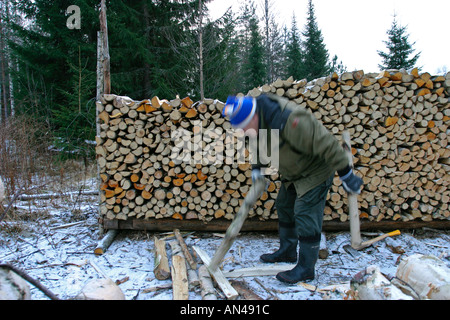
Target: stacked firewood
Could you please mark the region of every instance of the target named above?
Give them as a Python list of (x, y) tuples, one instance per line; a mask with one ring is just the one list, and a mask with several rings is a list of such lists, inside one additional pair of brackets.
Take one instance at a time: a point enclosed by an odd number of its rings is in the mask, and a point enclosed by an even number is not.
[[(362, 71), (348, 72), (339, 75), (335, 73), (328, 77), (315, 80), (308, 83), (304, 80), (295, 81), (291, 78), (286, 81), (279, 80), (271, 85), (252, 90), (250, 94), (254, 96), (268, 92), (287, 97), (308, 109), (340, 140), (343, 130), (348, 130), (351, 136), (356, 169), (364, 181), (364, 188), (359, 200), (361, 217), (378, 221), (385, 219), (406, 221), (418, 218), (427, 221), (434, 219), (449, 219), (450, 213), (448, 205), (450, 198), (449, 179), (449, 142), (448, 127), (450, 123), (450, 72), (445, 76), (432, 76), (428, 73), (420, 73), (416, 68), (410, 72), (391, 70), (373, 74), (366, 74)], [(325, 220), (339, 219), (343, 221), (348, 221), (345, 192), (340, 186), (339, 178), (335, 177), (325, 211)]]
[[(233, 219), (251, 185), (251, 167), (249, 154), (238, 134), (230, 135), (231, 124), (222, 117), (221, 113), (224, 103), (208, 99), (200, 103), (195, 103), (188, 97), (183, 99), (161, 100), (155, 97), (150, 100), (134, 101), (129, 98), (112, 95), (104, 95), (102, 103), (97, 103), (98, 117), (101, 123), (96, 150), (101, 182), (101, 200), (100, 215), (107, 219), (126, 219), (132, 217), (148, 219), (152, 218), (197, 219), (204, 221), (221, 218)], [(249, 217), (257, 216), (262, 219), (277, 218), (273, 208), (279, 183), (276, 172), (266, 191)], [(236, 160), (243, 152), (245, 157), (240, 161)], [(225, 148), (230, 145), (234, 148)]]
[[(410, 72), (390, 70), (377, 74), (366, 74), (362, 71), (348, 72), (310, 81), (279, 80), (250, 91), (248, 95), (257, 96), (266, 92), (286, 97), (311, 111), (340, 141), (343, 130), (349, 130), (351, 137), (356, 170), (364, 181), (364, 188), (359, 199), (361, 217), (371, 221), (390, 220), (408, 221), (419, 218), (426, 221), (449, 218), (449, 154), (447, 129), (450, 122), (450, 73), (445, 76), (432, 76), (414, 69)], [(103, 218), (124, 220), (129, 218), (154, 219), (162, 218), (211, 220), (221, 218), (232, 219), (239, 208), (251, 184), (251, 167), (247, 150), (238, 137), (228, 135), (231, 124), (221, 116), (222, 102), (210, 99), (195, 103), (190, 99), (161, 100), (154, 96), (151, 100), (135, 101), (127, 97), (104, 95), (97, 105), (99, 124), (96, 149), (101, 183), (100, 213)], [(280, 183), (278, 174), (274, 173), (270, 178), (270, 185), (248, 217), (262, 220), (277, 219), (275, 201)], [(336, 176), (325, 207), (325, 220), (348, 221), (345, 192)], [(246, 162), (236, 161), (239, 153), (214, 142), (220, 140), (227, 144), (231, 138), (238, 150), (244, 150)]]

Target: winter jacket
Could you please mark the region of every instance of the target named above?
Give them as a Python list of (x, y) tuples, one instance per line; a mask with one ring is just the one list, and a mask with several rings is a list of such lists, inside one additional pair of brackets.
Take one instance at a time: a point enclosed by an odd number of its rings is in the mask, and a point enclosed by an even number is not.
[[(289, 100), (275, 95), (262, 95), (257, 98), (257, 112), (259, 116), (259, 129), (266, 129), (269, 138), (271, 129), (279, 129), (279, 171), (282, 181), (288, 185), (293, 183), (299, 197), (325, 181), (338, 170), (340, 176), (349, 172), (350, 168), (347, 155), (339, 142), (308, 110)], [(257, 162), (253, 165), (253, 169), (262, 167), (259, 156)], [(271, 144), (270, 137), (267, 144)]]

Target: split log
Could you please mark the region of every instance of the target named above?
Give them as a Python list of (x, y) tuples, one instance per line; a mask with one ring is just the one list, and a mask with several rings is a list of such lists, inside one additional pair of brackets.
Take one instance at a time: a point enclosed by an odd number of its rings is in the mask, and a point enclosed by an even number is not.
[(206, 252), (197, 246), (193, 246), (193, 248), (197, 254), (206, 266), (212, 277), (225, 295), (227, 299), (232, 300), (236, 299), (239, 295), (237, 291), (233, 288), (220, 269), (212, 270), (208, 267), (211, 261), (210, 257), (208, 256)]
[(273, 265), (266, 265), (244, 268), (236, 270), (223, 272), (224, 276), (228, 278), (251, 277), (266, 276), (270, 276), (278, 274), (278, 273), (293, 269), (294, 265), (292, 264), (282, 264), (280, 265), (277, 264)]
[(172, 258), (171, 274), (172, 278), (173, 296), (173, 300), (188, 300), (189, 298), (188, 278), (187, 277), (186, 260), (180, 255), (173, 255)]
[(443, 300), (450, 300), (450, 270), (444, 262), (436, 257), (418, 254), (416, 254), (402, 259), (397, 269), (396, 276), (400, 281), (396, 284), (404, 291), (411, 295), (418, 294), (420, 299)]
[(171, 249), (172, 253), (172, 257), (175, 255), (180, 255), (186, 262), (186, 269), (189, 288), (192, 288), (197, 286), (200, 284), (198, 276), (196, 269), (196, 263), (194, 268), (191, 267), (187, 260), (183, 249), (179, 242), (178, 238), (177, 240), (171, 241), (169, 242)]
[(217, 300), (217, 296), (216, 296), (213, 283), (210, 275), (205, 265), (201, 265), (198, 269), (198, 273), (201, 287), (201, 295), (203, 300)]
[(180, 233), (179, 229), (175, 229), (174, 232), (176, 239), (177, 239), (182, 251), (185, 258), (189, 264), (190, 268), (194, 270), (198, 269), (197, 268), (197, 265), (195, 261), (189, 251), (186, 244), (183, 239), (183, 238)]
[(241, 281), (233, 280), (232, 282), (231, 280), (231, 285), (235, 288), (241, 297), (245, 300), (264, 300), (254, 292), (248, 285), (245, 281)]
[(154, 263), (154, 269), (153, 271), (156, 279), (161, 280), (168, 279), (170, 275), (170, 271), (168, 259), (166, 251), (166, 243), (164, 240), (158, 239), (154, 236), (154, 256), (155, 254)]
[(364, 270), (355, 275), (350, 282), (351, 291), (350, 295), (356, 300), (412, 300), (412, 297), (403, 293), (399, 288), (394, 285), (385, 277), (381, 273), (377, 266), (369, 266)]

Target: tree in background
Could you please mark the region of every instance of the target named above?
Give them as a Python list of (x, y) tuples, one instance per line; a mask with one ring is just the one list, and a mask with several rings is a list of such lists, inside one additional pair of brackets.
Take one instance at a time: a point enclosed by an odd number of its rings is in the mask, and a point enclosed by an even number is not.
[[(139, 100), (157, 96), (166, 99), (189, 96), (195, 100), (200, 99), (203, 87), (204, 97), (224, 99), (229, 95), (247, 91), (280, 78), (311, 79), (325, 75), (328, 55), (315, 19), (311, 0), (309, 4), (309, 17), (302, 39), (294, 16), (290, 31), (286, 26), (278, 27), (272, 7), (276, 2), (272, 0), (262, 0), (264, 24), (261, 29), (253, 0), (243, 2), (239, 14), (235, 15), (231, 10), (215, 21), (210, 20), (206, 5), (210, 0), (157, 1), (153, 0), (106, 0), (112, 92)], [(1, 113), (7, 115), (11, 114), (13, 101), (16, 114), (29, 114), (48, 126), (57, 138), (59, 145), (67, 150), (79, 150), (86, 140), (93, 140), (95, 133), (95, 110), (97, 55), (97, 34), (99, 30), (99, 0), (4, 0), (1, 7), (0, 46)], [(81, 15), (80, 28), (69, 28), (67, 24), (70, 14), (66, 10), (73, 5), (79, 7)], [(335, 57), (329, 66), (339, 70), (342, 66)], [(203, 63), (200, 58), (200, 43), (202, 45)], [(199, 75), (203, 73), (203, 86)]]
[(288, 35), (286, 46), (286, 54), (285, 58), (286, 70), (286, 76), (292, 76), (296, 79), (303, 79), (304, 74), (303, 69), (303, 56), (301, 48), (301, 42), (298, 29), (295, 15), (293, 15), (291, 29)]
[(13, 59), (10, 52), (8, 43), (11, 39), (11, 34), (10, 29), (8, 26), (8, 21), (13, 20), (18, 24), (19, 17), (10, 11), (15, 9), (10, 5), (9, 0), (5, 0), (0, 3), (0, 122), (3, 126), (7, 119), (14, 114), (14, 98), (12, 94), (12, 84), (10, 74), (10, 70), (14, 63)]
[(248, 1), (243, 4), (240, 10), (239, 22), (237, 26), (237, 34), (239, 45), (239, 58), (240, 62), (239, 67), (240, 71), (239, 80), (241, 86), (241, 90), (245, 92), (265, 83), (266, 79), (265, 50), (263, 42), (263, 38), (260, 32), (254, 1)]
[(231, 10), (228, 10), (223, 16), (215, 21), (208, 21), (203, 28), (204, 64), (204, 85), (205, 97), (213, 98), (217, 98), (225, 101), (228, 95), (232, 93), (238, 93), (240, 89), (239, 76), (239, 59), (238, 55), (239, 49), (239, 43), (237, 40), (235, 28), (235, 19)]
[(285, 40), (283, 37), (283, 31), (279, 26), (276, 20), (275, 5), (277, 3), (272, 0), (260, 0), (262, 4), (263, 37), (264, 39), (266, 73), (267, 77), (266, 82), (271, 83), (275, 81), (279, 77), (283, 77), (285, 72), (284, 62), (285, 56)]
[[(16, 69), (10, 69), (13, 81), (15, 106), (17, 115), (29, 114), (46, 123), (63, 142), (67, 150), (72, 150), (81, 147), (85, 140), (94, 138), (95, 129), (95, 103), (92, 99), (95, 95), (96, 43), (98, 24), (98, 14), (96, 10), (96, 1), (91, 0), (63, 1), (38, 0), (34, 1), (15, 1), (10, 3), (16, 12), (24, 17), (26, 23), (20, 24), (10, 21), (10, 27), (14, 34), (13, 40), (9, 44), (13, 53), (17, 60), (17, 65)], [(77, 5), (83, 13), (80, 29), (68, 29), (67, 24), (68, 15), (66, 11), (71, 4)], [(66, 133), (71, 130), (70, 134)]]
[(266, 80), (266, 68), (264, 62), (264, 48), (258, 24), (258, 20), (253, 16), (250, 20), (250, 29), (251, 33), (250, 38), (250, 47), (248, 53), (248, 63), (244, 66), (243, 73), (246, 78), (245, 85), (246, 83), (246, 89), (250, 90), (254, 87), (263, 85)]
[(302, 34), (304, 38), (303, 43), (303, 49), (302, 78), (305, 78), (309, 80), (315, 79), (330, 74), (329, 55), (324, 42), (323, 37), (315, 18), (314, 6), (311, 0), (308, 1), (308, 11), (307, 22), (305, 26), (305, 29)]
[(331, 62), (330, 67), (330, 72), (335, 72), (339, 74), (341, 74), (347, 71), (347, 69), (343, 62), (341, 61), (338, 62), (338, 56), (336, 55), (334, 55)]
[(420, 56), (420, 53), (415, 54), (413, 57), (409, 58), (414, 52), (413, 46), (415, 42), (411, 44), (409, 41), (409, 36), (406, 32), (406, 26), (400, 26), (397, 21), (395, 14), (391, 27), (387, 32), (388, 37), (388, 41), (383, 41), (387, 47), (388, 52), (377, 51), (382, 59), (382, 64), (378, 64), (381, 70), (390, 69), (399, 69), (403, 68), (407, 70), (415, 67), (417, 61)]

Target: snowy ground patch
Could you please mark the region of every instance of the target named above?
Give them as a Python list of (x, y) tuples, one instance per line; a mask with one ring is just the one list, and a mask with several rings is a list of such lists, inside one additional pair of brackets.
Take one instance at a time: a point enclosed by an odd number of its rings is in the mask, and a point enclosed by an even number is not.
[[(164, 238), (169, 242), (175, 238), (162, 233), (135, 231), (121, 231), (107, 251), (101, 256), (94, 255), (94, 250), (99, 240), (99, 234), (97, 210), (97, 195), (68, 194), (62, 197), (20, 201), (15, 204), (14, 219), (6, 219), (0, 223), (0, 264), (9, 263), (21, 269), (40, 282), (61, 299), (73, 299), (89, 280), (103, 276), (92, 267), (91, 260), (109, 277), (119, 285), (127, 300), (172, 300), (171, 280), (157, 280), (153, 275), (154, 251), (153, 237)], [(350, 234), (346, 232), (326, 233), (327, 246), (329, 254), (327, 258), (318, 260), (316, 271), (316, 279), (306, 284), (287, 285), (280, 282), (273, 276), (247, 277), (235, 279), (245, 282), (258, 296), (265, 300), (299, 300), (346, 299), (350, 279), (357, 273), (370, 265), (377, 265), (388, 278), (394, 276), (401, 258), (417, 253), (433, 255), (441, 259), (450, 267), (450, 234), (444, 230), (421, 229), (413, 231), (402, 231), (401, 235), (383, 240), (361, 251), (360, 257), (354, 257), (345, 251), (343, 246), (350, 243)], [(261, 254), (274, 251), (278, 246), (277, 233), (243, 233), (238, 236), (223, 261), (223, 271), (230, 271), (242, 268), (264, 266), (258, 259)], [(185, 241), (188, 247), (197, 246), (203, 249), (212, 257), (224, 238), (212, 233), (193, 232), (185, 235)], [(32, 285), (31, 290), (32, 299), (39, 300), (49, 299)], [(190, 289), (189, 300), (201, 300), (200, 288), (196, 287)], [(85, 181), (86, 189), (95, 190), (95, 180)], [(217, 295), (219, 299), (225, 298), (217, 288)], [(171, 253), (170, 246), (166, 245), (169, 257)], [(371, 238), (363, 235), (364, 241)]]

